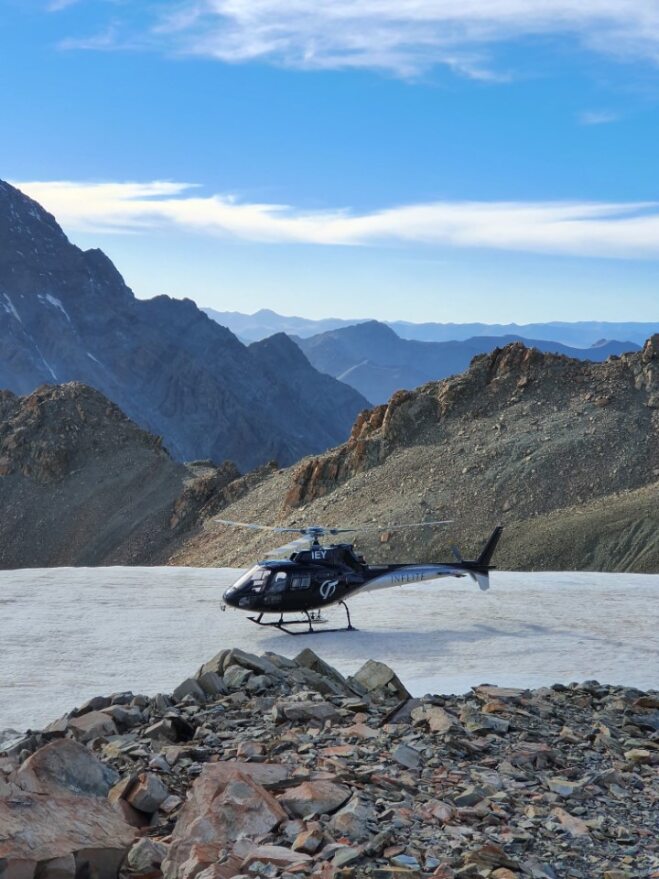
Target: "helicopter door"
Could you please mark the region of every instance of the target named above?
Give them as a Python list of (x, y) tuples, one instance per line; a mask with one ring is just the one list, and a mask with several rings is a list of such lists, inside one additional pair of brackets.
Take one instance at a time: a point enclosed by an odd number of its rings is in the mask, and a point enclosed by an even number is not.
[(284, 596), (289, 587), (289, 579), (288, 574), (284, 571), (278, 571), (272, 574), (268, 583), (266, 593), (263, 598), (263, 603), (270, 606), (278, 608), (281, 607)]
[(288, 574), (284, 571), (279, 571), (272, 576), (268, 589), (268, 594), (280, 594), (286, 591), (288, 587)]

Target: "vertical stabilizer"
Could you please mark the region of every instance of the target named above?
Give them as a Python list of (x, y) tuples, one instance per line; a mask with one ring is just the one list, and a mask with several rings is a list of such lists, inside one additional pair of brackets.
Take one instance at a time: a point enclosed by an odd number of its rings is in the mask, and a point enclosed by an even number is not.
[(503, 527), (499, 525), (495, 528), (480, 555), (476, 560), (475, 564), (481, 567), (485, 568), (489, 567), (503, 530)]

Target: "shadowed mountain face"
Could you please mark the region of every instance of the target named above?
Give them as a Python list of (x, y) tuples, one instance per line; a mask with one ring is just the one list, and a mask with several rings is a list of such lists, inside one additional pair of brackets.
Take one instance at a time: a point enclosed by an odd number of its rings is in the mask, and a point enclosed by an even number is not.
[(0, 390), (0, 568), (114, 564), (150, 564), (165, 561), (180, 537), (194, 522), (211, 494), (218, 494), (240, 476), (234, 465), (226, 463), (217, 469), (207, 462), (184, 465), (173, 460), (155, 437), (140, 429), (100, 392), (76, 382), (55, 386), (44, 386), (23, 398)]
[(109, 259), (99, 250), (83, 251), (71, 244), (51, 215), (10, 185), (0, 182), (0, 387), (20, 394), (31, 393), (38, 385), (80, 381), (102, 391), (136, 423), (161, 437), (176, 459), (231, 459), (246, 469), (273, 458), (287, 464), (311, 452), (317, 452), (344, 440), (357, 413), (368, 403), (352, 389), (316, 371), (287, 337), (280, 335), (269, 341), (267, 347), (246, 348), (230, 331), (208, 318), (192, 301), (159, 296), (150, 300), (137, 300)]
[(489, 337), (476, 337), (461, 341), (425, 342), (402, 339), (387, 325), (373, 320), (349, 327), (337, 329), (304, 339), (298, 338), (296, 342), (316, 368), (349, 384), (374, 403), (384, 402), (398, 389), (408, 389), (461, 372), (466, 369), (474, 356), (492, 351), (495, 347), (519, 341), (545, 352), (561, 354), (579, 359), (601, 362), (610, 356), (640, 349), (636, 344), (604, 341), (588, 349), (572, 348), (557, 342), (523, 339), (519, 336)]
[[(659, 322), (608, 322), (596, 321), (535, 323), (523, 325), (511, 324), (461, 323), (416, 323), (399, 320), (385, 322), (402, 339), (437, 342), (466, 340), (476, 336), (496, 337), (502, 345), (501, 337), (508, 337), (558, 342), (571, 347), (586, 348), (596, 344), (601, 340), (620, 340), (642, 345), (646, 339), (659, 331)], [(237, 312), (222, 312), (209, 308), (204, 308), (207, 314), (240, 337), (249, 341), (256, 341), (279, 332), (306, 338), (343, 327), (367, 322), (367, 320), (349, 320), (333, 318), (314, 320), (293, 316), (285, 316), (268, 309), (262, 309), (251, 315)]]
[[(466, 557), (474, 557), (495, 523), (506, 526), (495, 563), (504, 570), (595, 570), (657, 572), (659, 562), (659, 334), (638, 351), (598, 364), (540, 352), (515, 343), (476, 358), (464, 373), (393, 395), (389, 402), (359, 416), (348, 443), (282, 471), (278, 471), (223, 509), (222, 518), (280, 525), (320, 523), (330, 526), (381, 525), (448, 519), (454, 520), (447, 528), (425, 528), (374, 535), (356, 535), (359, 549), (373, 562), (450, 560), (452, 543), (460, 546)], [(242, 532), (239, 543), (231, 529), (193, 533), (174, 559), (185, 564), (247, 564), (268, 549), (268, 538)]]

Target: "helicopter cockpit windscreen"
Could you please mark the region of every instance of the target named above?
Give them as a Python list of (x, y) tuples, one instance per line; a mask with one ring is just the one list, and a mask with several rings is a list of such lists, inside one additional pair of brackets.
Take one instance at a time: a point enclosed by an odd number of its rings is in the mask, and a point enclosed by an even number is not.
[(257, 565), (250, 569), (237, 580), (225, 593), (225, 598), (232, 598), (244, 593), (259, 593), (264, 590), (271, 573), (270, 569)]

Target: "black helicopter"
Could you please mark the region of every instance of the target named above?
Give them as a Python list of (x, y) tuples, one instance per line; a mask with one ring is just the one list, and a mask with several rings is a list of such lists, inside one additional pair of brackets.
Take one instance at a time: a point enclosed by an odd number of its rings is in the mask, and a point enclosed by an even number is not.
[[(299, 538), (272, 553), (295, 549), (288, 559), (273, 559), (260, 561), (240, 577), (223, 595), (224, 605), (253, 613), (248, 619), (259, 625), (274, 627), (290, 634), (315, 633), (314, 625), (327, 622), (321, 615), (322, 608), (338, 603), (343, 606), (347, 615), (347, 630), (354, 630), (346, 600), (357, 594), (393, 586), (411, 584), (444, 577), (471, 577), (483, 591), (489, 589), (489, 573), (494, 567), (490, 563), (502, 532), (502, 525), (495, 528), (478, 558), (472, 561), (464, 560), (457, 549), (452, 547), (456, 562), (431, 564), (398, 564), (368, 565), (351, 543), (320, 545), (320, 538), (348, 533), (381, 532), (448, 524), (447, 520), (373, 528), (337, 528), (314, 526), (303, 528), (267, 526), (217, 519), (220, 524), (283, 534), (299, 534)], [(279, 620), (263, 621), (264, 615), (278, 614)], [(303, 614), (302, 618), (286, 618), (286, 614)], [(309, 628), (295, 631), (290, 626), (304, 626)], [(334, 628), (321, 631), (339, 631)]]

